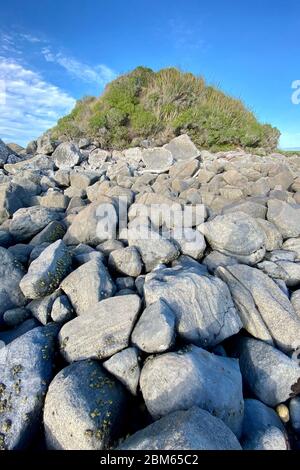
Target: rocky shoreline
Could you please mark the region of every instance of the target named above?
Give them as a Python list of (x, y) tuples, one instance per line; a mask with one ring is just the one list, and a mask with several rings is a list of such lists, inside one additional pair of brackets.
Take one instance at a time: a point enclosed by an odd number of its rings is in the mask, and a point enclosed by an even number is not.
[(300, 444), (300, 157), (275, 154), (261, 156), (248, 154), (242, 150), (214, 153), (197, 149), (187, 135), (181, 135), (162, 147), (129, 148), (122, 151), (106, 151), (87, 138), (69, 142), (55, 142), (46, 134), (23, 150), (0, 142), (0, 384), (0, 449), (64, 449), (99, 450), (103, 449), (188, 450), (295, 449)]

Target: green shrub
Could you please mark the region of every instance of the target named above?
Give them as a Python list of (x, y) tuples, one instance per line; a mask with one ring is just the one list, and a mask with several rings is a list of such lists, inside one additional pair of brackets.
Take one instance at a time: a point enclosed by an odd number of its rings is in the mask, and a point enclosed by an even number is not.
[(82, 136), (101, 136), (103, 144), (110, 148), (121, 148), (125, 146), (133, 145), (149, 136), (160, 144), (177, 135), (186, 132), (199, 147), (217, 150), (236, 147), (276, 149), (280, 134), (278, 130), (267, 124), (260, 124), (254, 115), (244, 105), (241, 101), (228, 96), (215, 87), (205, 85), (203, 78), (172, 68), (163, 69), (155, 73), (150, 68), (138, 67), (130, 73), (121, 76), (107, 85), (103, 94), (99, 99), (88, 97), (78, 101), (73, 111), (67, 116), (59, 120), (52, 133), (56, 137), (62, 135), (72, 138)]

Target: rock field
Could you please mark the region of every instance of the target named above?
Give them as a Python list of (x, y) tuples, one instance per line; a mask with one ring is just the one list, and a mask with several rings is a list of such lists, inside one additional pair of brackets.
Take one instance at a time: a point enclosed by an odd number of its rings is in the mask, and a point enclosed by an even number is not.
[(88, 139), (71, 142), (55, 142), (46, 134), (18, 154), (0, 141), (0, 449), (88, 449), (205, 450), (278, 449), (283, 450), (300, 448), (300, 156), (276, 154), (261, 156), (248, 154), (241, 150), (213, 154), (206, 150), (198, 150), (186, 134), (180, 135), (161, 148), (129, 148), (122, 151), (105, 151)]

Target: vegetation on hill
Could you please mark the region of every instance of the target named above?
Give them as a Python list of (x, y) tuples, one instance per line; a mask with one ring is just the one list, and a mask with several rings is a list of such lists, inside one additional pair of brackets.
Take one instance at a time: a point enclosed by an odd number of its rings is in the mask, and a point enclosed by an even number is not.
[(51, 132), (54, 138), (70, 138), (89, 137), (96, 138), (102, 147), (116, 149), (139, 145), (142, 140), (151, 139), (158, 145), (162, 145), (175, 136), (184, 133), (188, 133), (198, 147), (216, 150), (234, 148), (238, 146), (245, 148), (276, 148), (280, 134), (278, 130), (267, 124), (260, 124), (252, 112), (246, 109), (241, 101), (228, 96), (216, 88), (205, 84), (204, 80), (189, 73), (184, 73), (175, 68), (169, 68), (154, 72), (150, 68), (138, 67), (130, 73), (121, 76), (107, 85), (103, 94), (99, 98), (86, 97), (78, 101), (70, 114), (60, 119)]

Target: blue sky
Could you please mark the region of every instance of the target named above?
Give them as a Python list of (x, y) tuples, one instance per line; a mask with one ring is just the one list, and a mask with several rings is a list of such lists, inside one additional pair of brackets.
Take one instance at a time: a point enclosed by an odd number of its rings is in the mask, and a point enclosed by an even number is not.
[(215, 0), (210, 2), (197, 0), (42, 0), (3, 0), (1, 7), (0, 40), (0, 137), (7, 141), (12, 141), (24, 144), (39, 135), (73, 107), (75, 100), (85, 95), (99, 95), (106, 83), (118, 75), (140, 65), (149, 66), (155, 70), (169, 66), (175, 66), (205, 77), (208, 82), (219, 86), (225, 91), (243, 100), (256, 114), (260, 120), (277, 126), (282, 132), (281, 147), (300, 147), (300, 105), (292, 104), (292, 83), (300, 78), (299, 55), (300, 2), (296, 0)]

